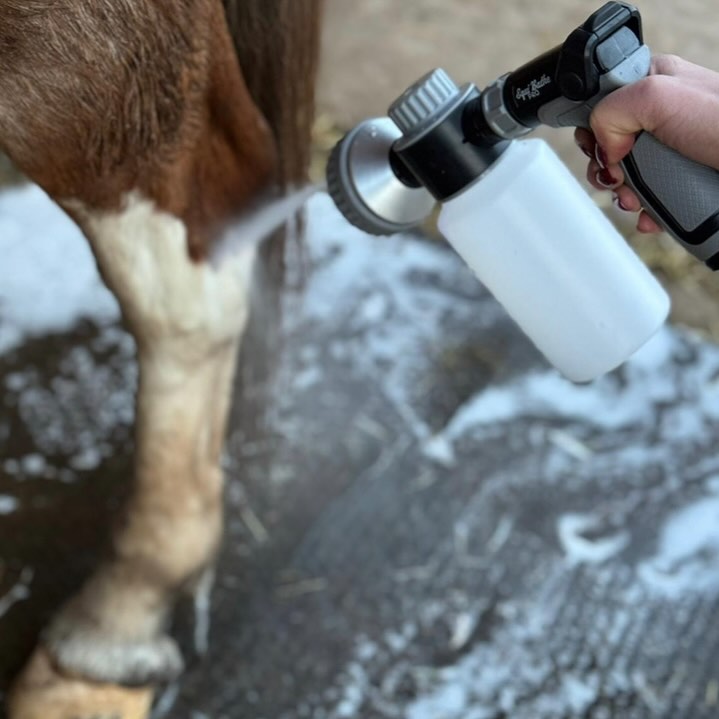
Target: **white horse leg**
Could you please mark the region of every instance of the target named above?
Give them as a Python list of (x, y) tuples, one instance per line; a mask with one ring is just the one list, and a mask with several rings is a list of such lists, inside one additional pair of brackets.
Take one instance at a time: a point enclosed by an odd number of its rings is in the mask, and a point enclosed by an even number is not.
[[(127, 324), (137, 341), (140, 376), (137, 403), (136, 465), (133, 492), (124, 522), (114, 536), (113, 555), (61, 611), (44, 634), (40, 654), (49, 656), (58, 673), (56, 682), (47, 682), (30, 693), (21, 680), (19, 695), (31, 703), (43, 692), (57, 692), (43, 698), (43, 705), (54, 707), (47, 719), (96, 716), (88, 693), (104, 691), (102, 684), (141, 685), (174, 678), (182, 669), (182, 659), (175, 643), (165, 632), (165, 624), (177, 593), (197, 585), (212, 566), (222, 531), (222, 477), (220, 458), (231, 394), (236, 354), (246, 324), (254, 248), (246, 245), (217, 266), (189, 260), (185, 225), (133, 193), (120, 213), (99, 215), (77, 207), (71, 208), (89, 237), (104, 278), (119, 299)], [(79, 676), (89, 681), (70, 691), (60, 675)], [(11, 717), (20, 719), (36, 716), (17, 704)]]

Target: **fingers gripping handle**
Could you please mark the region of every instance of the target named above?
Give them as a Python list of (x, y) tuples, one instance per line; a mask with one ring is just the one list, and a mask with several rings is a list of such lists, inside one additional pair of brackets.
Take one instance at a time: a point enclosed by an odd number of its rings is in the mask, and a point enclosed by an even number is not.
[(627, 183), (638, 194), (646, 211), (661, 225), (689, 252), (715, 270), (719, 269), (719, 171), (693, 161), (661, 143), (651, 134), (644, 132), (639, 135), (632, 152), (622, 162)]

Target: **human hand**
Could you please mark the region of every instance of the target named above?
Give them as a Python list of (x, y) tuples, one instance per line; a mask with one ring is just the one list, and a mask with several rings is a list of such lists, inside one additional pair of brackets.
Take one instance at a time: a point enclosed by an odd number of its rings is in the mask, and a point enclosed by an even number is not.
[(633, 84), (612, 92), (597, 105), (590, 118), (591, 131), (579, 127), (575, 132), (575, 139), (578, 145), (590, 159), (587, 175), (588, 180), (596, 189), (614, 191), (616, 205), (622, 210), (640, 213), (636, 228), (643, 233), (661, 232), (661, 228), (642, 208), (639, 198), (624, 182), (624, 174), (619, 163), (632, 149), (637, 134), (642, 130), (648, 131), (659, 140), (692, 160), (719, 169), (719, 73), (671, 55), (658, 55), (653, 58), (649, 76)]

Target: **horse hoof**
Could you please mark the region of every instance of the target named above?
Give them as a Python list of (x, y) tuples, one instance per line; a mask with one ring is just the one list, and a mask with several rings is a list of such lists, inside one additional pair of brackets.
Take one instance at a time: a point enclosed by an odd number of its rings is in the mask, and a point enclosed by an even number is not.
[(8, 700), (8, 719), (147, 719), (150, 713), (154, 690), (148, 687), (138, 688), (128, 688), (110, 684), (88, 682), (80, 678), (64, 675), (55, 668), (46, 650), (38, 648), (14, 684)]

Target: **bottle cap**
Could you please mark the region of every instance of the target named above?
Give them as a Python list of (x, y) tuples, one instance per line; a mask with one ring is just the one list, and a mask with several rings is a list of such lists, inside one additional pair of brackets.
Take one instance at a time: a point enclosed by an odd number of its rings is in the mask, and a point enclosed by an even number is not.
[(389, 110), (389, 116), (405, 136), (430, 123), (433, 118), (447, 109), (460, 94), (460, 89), (447, 74), (443, 69), (435, 69), (420, 79), (403, 93), (392, 105)]

